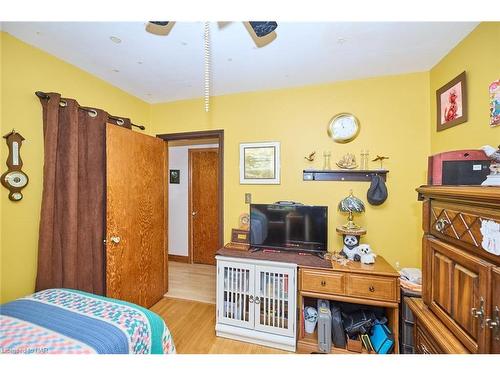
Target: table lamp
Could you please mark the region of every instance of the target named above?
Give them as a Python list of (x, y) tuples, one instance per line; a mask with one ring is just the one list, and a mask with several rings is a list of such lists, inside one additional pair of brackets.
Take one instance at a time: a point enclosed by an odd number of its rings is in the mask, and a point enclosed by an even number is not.
[(338, 205), (338, 210), (341, 212), (347, 212), (349, 216), (348, 217), (348, 222), (341, 226), (348, 230), (355, 230), (361, 228), (353, 222), (353, 212), (357, 213), (361, 213), (365, 211), (365, 207), (363, 202), (358, 198), (354, 196), (351, 189), (350, 195), (341, 200)]

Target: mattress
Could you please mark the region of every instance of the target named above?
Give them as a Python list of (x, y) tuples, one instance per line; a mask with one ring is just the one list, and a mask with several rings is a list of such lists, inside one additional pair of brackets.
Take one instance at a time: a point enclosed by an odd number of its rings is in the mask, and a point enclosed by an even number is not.
[(162, 354), (175, 353), (175, 347), (169, 330), (161, 317), (146, 309), (131, 303), (70, 289), (47, 289), (0, 306), (0, 353), (19, 354)]

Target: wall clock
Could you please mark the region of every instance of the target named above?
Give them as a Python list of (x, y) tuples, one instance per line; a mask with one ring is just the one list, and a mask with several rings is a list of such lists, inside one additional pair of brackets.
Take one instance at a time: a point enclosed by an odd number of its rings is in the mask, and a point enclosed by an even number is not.
[(357, 118), (353, 115), (348, 113), (341, 113), (334, 116), (330, 122), (328, 126), (328, 134), (335, 142), (342, 143), (347, 143), (355, 139), (359, 132), (360, 128), (359, 122)]
[(29, 180), (27, 175), (21, 170), (23, 163), (20, 154), (20, 150), (22, 142), (25, 139), (13, 129), (9, 134), (5, 135), (6, 141), (9, 148), (9, 153), (6, 164), (8, 169), (0, 178), (2, 185), (10, 191), (9, 195), (9, 199), (13, 201), (20, 201), (23, 197), (21, 191), (28, 183)]

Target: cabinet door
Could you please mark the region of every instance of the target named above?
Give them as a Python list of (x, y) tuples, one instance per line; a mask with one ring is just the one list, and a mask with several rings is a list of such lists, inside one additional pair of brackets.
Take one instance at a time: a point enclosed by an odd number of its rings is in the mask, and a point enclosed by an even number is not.
[(490, 264), (447, 244), (430, 237), (427, 244), (427, 255), (430, 259), (431, 272), (428, 282), (431, 282), (430, 299), (430, 308), (472, 353), (484, 353), (486, 349), (486, 340), (487, 334), (483, 321), (472, 313), (473, 309), (483, 309), (482, 315), (483, 319), (488, 312), (489, 308), (486, 302), (489, 297), (490, 279)]
[(217, 310), (218, 322), (248, 328), (254, 328), (254, 317), (253, 298), (255, 282), (254, 275), (255, 266), (243, 264), (235, 262), (217, 261)]
[(490, 314), (489, 315), (492, 320), (488, 325), (490, 332), (491, 341), (490, 352), (493, 353), (500, 354), (500, 288), (500, 268), (496, 268), (492, 273), (492, 298)]
[(295, 311), (295, 270), (283, 268), (264, 266), (255, 266), (256, 285), (254, 301), (255, 309), (255, 329), (261, 331), (279, 334), (294, 337)]

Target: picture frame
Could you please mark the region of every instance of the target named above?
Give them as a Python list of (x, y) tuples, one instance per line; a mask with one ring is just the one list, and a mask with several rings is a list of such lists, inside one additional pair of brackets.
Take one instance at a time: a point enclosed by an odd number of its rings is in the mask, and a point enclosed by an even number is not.
[(178, 169), (170, 169), (169, 172), (169, 180), (170, 184), (180, 184), (180, 170)]
[(441, 131), (460, 124), (466, 122), (468, 118), (467, 88), (466, 81), (466, 72), (464, 71), (456, 77), (436, 91), (436, 97), (437, 131)]
[(280, 142), (260, 142), (256, 143), (240, 143), (240, 184), (280, 184)]
[(232, 229), (231, 238), (231, 242), (234, 243), (248, 244), (250, 243), (249, 232), (248, 230), (234, 229)]
[(500, 79), (499, 79), (492, 82), (489, 86), (490, 110), (490, 119), (489, 123), (492, 128), (500, 125)]

